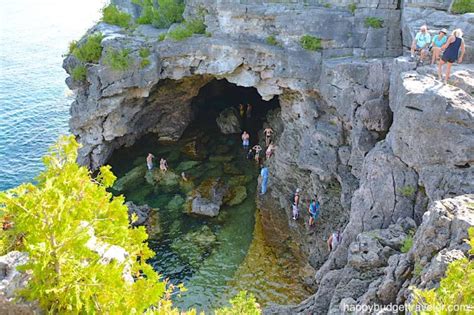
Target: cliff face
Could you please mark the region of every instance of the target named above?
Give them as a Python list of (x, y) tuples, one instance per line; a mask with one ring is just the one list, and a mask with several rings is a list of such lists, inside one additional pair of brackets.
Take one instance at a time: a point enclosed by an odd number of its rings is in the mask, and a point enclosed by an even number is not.
[[(255, 87), (264, 100), (279, 96), (281, 110), (268, 116), (268, 122), (276, 131), (276, 153), (269, 162), (271, 190), (258, 202), (266, 221), (265, 228), (268, 239), (308, 261), (308, 265), (318, 271), (315, 278), (305, 280), (316, 289), (316, 294), (298, 306), (268, 308), (268, 313), (325, 312), (340, 313), (343, 305), (402, 303), (408, 296), (407, 285), (414, 284), (429, 287), (437, 283), (446, 265), (437, 263), (467, 253), (461, 239), (467, 236), (467, 227), (473, 225), (474, 210), (466, 205), (473, 196), (455, 197), (474, 193), (474, 143), (473, 66), (469, 64), (453, 68), (457, 86), (443, 85), (435, 79), (434, 68), (420, 67), (400, 56), (410, 42), (417, 27), (425, 22), (432, 28), (461, 26), (469, 37), (473, 30), (472, 13), (454, 17), (446, 12), (451, 2), (403, 1), (400, 9), (396, 0), (361, 1), (352, 14), (346, 7), (352, 2), (334, 1), (329, 9), (316, 1), (302, 1), (291, 4), (262, 1), (221, 1), (188, 0), (185, 15), (191, 16), (202, 7), (206, 9), (205, 22), (212, 37), (196, 35), (182, 42), (158, 41), (158, 35), (166, 31), (142, 25), (132, 32), (100, 22), (88, 32), (103, 32), (103, 56), (111, 49), (129, 49), (133, 62), (128, 70), (121, 72), (110, 70), (102, 57), (98, 64), (88, 64), (87, 82), (79, 84), (67, 79), (69, 86), (77, 90), (76, 100), (71, 107), (71, 129), (82, 144), (80, 162), (95, 169), (107, 161), (114, 149), (131, 144), (145, 133), (154, 132), (162, 139), (177, 140), (193, 118), (190, 103), (204, 85), (214, 78), (227, 80), (240, 86)], [(304, 201), (317, 193), (323, 208), (315, 230), (309, 230), (304, 221), (291, 221), (288, 197), (296, 187), (302, 188)], [(299, 38), (306, 33), (322, 38), (323, 51), (307, 52), (299, 46)], [(423, 253), (440, 219), (447, 230), (442, 241), (428, 253)], [(343, 242), (334, 252), (328, 253), (325, 240), (336, 229), (343, 231)], [(416, 229), (415, 244), (407, 254), (400, 253), (401, 245), (411, 229)], [(144, 47), (150, 48), (149, 66), (140, 67), (139, 50)], [(365, 27), (368, 16), (383, 19), (383, 28)], [(127, 1), (116, 1), (118, 5), (135, 15), (140, 11)], [(72, 55), (63, 62), (68, 72), (77, 62)], [(282, 46), (270, 46), (265, 41), (272, 34)], [(472, 60), (471, 40), (468, 36), (466, 62)], [(420, 275), (413, 275), (416, 261), (424, 270)], [(439, 217), (448, 218), (449, 224)]]

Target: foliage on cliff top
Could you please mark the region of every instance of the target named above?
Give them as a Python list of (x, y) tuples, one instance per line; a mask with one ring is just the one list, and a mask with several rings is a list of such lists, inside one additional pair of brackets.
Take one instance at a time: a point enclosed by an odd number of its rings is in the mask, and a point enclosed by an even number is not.
[(83, 65), (76, 65), (71, 71), (71, 76), (74, 81), (83, 81), (86, 79), (87, 73), (87, 68)]
[(474, 11), (474, 1), (470, 0), (455, 0), (452, 5), (451, 10), (451, 12), (456, 14), (473, 13)]
[(133, 0), (133, 3), (140, 5), (142, 7), (142, 11), (141, 15), (137, 20), (137, 24), (151, 24), (157, 28), (167, 28), (174, 23), (179, 23), (183, 21), (183, 14), (185, 6), (184, 1), (180, 0), (157, 0), (157, 3), (153, 0)]
[(310, 35), (305, 35), (301, 37), (300, 42), (301, 47), (307, 50), (314, 51), (321, 50), (322, 48), (322, 44), (321, 39)]
[(119, 71), (125, 71), (129, 69), (131, 64), (132, 60), (130, 56), (130, 50), (129, 50), (125, 48), (120, 50), (112, 49), (108, 50), (105, 55), (104, 61), (106, 65), (110, 66), (112, 70)]
[(168, 37), (176, 41), (180, 41), (192, 36), (194, 34), (206, 34), (206, 26), (204, 22), (203, 18), (199, 17), (194, 19), (186, 21), (180, 25), (168, 32), (167, 37)]
[[(413, 288), (414, 299), (410, 307), (413, 309), (431, 309), (431, 311), (421, 311), (416, 314), (471, 314), (474, 303), (474, 290), (472, 289), (474, 284), (474, 260), (467, 258), (464, 258), (451, 262), (448, 266), (445, 277), (441, 279), (439, 287), (429, 290), (422, 290)], [(469, 234), (470, 254), (474, 256), (474, 228), (469, 228)], [(467, 310), (455, 312), (454, 309), (455, 306), (466, 306), (471, 307), (471, 310)], [(451, 306), (451, 312), (449, 309)]]
[[(102, 167), (98, 176), (94, 180), (87, 168), (79, 166), (76, 162), (79, 144), (71, 136), (62, 138), (50, 148), (49, 153), (43, 158), (45, 169), (38, 177), (36, 186), (28, 182), (8, 191), (0, 193), (1, 220), (13, 226), (1, 235), (2, 242), (10, 249), (17, 249), (28, 253), (29, 262), (20, 269), (31, 271), (31, 279), (20, 295), (31, 301), (38, 301), (41, 308), (53, 313), (140, 313), (159, 303), (171, 303), (163, 298), (167, 292), (166, 285), (145, 261), (154, 255), (146, 243), (147, 235), (143, 227), (130, 228), (127, 210), (123, 196), (113, 197), (106, 189), (112, 186), (116, 178), (112, 173), (109, 166)], [(116, 245), (124, 249), (129, 255), (124, 262), (114, 261), (108, 264), (103, 263), (99, 254), (87, 246), (92, 234), (97, 238), (97, 242), (106, 246)], [(127, 282), (123, 276), (128, 270), (134, 277), (134, 283)]]
[(83, 62), (96, 63), (98, 62), (101, 56), (103, 47), (102, 49), (101, 42), (104, 36), (100, 33), (96, 33), (89, 36), (80, 46), (76, 43), (72, 42), (70, 45), (70, 49), (72, 49), (71, 54)]
[(103, 16), (102, 17), (102, 21), (109, 24), (116, 25), (122, 27), (128, 27), (130, 24), (132, 19), (130, 14), (129, 14), (118, 9), (115, 5), (111, 4), (109, 4), (109, 5), (103, 8), (102, 11)]
[(367, 17), (365, 20), (365, 26), (367, 27), (376, 28), (376, 29), (384, 27), (383, 26), (383, 19), (382, 19), (375, 17)]
[(255, 315), (261, 314), (260, 308), (256, 301), (255, 297), (250, 293), (248, 295), (246, 291), (242, 291), (236, 296), (230, 300), (232, 306), (223, 308), (216, 310), (215, 315), (234, 315), (236, 314)]

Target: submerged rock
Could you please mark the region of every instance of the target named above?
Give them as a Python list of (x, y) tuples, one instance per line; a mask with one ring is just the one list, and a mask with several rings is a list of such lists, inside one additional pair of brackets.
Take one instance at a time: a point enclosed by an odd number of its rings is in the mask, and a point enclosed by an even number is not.
[[(142, 206), (137, 205), (130, 201), (129, 201), (124, 204), (128, 207), (128, 212), (130, 223), (131, 221), (132, 226), (137, 226), (146, 224), (147, 221), (152, 210), (152, 208), (147, 205), (140, 205)], [(134, 213), (137, 217), (137, 220), (133, 223), (131, 218)]]
[(228, 189), (228, 187), (223, 182), (220, 178), (209, 178), (200, 184), (197, 189), (192, 192), (192, 196), (188, 199), (191, 201), (190, 209), (190, 213), (206, 216), (214, 217), (218, 215), (225, 195)]
[(145, 163), (134, 168), (118, 179), (113, 185), (113, 189), (119, 191), (119, 192), (132, 190), (134, 188), (143, 183), (145, 175), (147, 171)]
[(195, 268), (199, 266), (204, 260), (212, 251), (212, 248), (217, 244), (217, 239), (215, 235), (208, 226), (202, 226), (199, 230), (187, 233), (183, 236), (177, 238), (172, 242), (171, 247), (176, 254), (190, 265)]
[(181, 177), (172, 171), (170, 170), (163, 172), (159, 169), (155, 169), (153, 172), (153, 176), (154, 184), (158, 186), (162, 189), (166, 191), (172, 191), (178, 187)]
[(175, 195), (168, 203), (166, 208), (172, 211), (179, 211), (182, 209), (185, 202), (185, 199), (180, 195)]
[(240, 125), (240, 119), (239, 114), (235, 108), (233, 107), (229, 107), (222, 111), (219, 115), (216, 120), (216, 122), (221, 132), (225, 134), (230, 134), (239, 133), (242, 131)]
[(247, 197), (247, 190), (245, 186), (238, 186), (230, 189), (228, 193), (226, 195), (224, 199), (224, 203), (230, 206), (238, 205), (239, 204), (243, 202)]

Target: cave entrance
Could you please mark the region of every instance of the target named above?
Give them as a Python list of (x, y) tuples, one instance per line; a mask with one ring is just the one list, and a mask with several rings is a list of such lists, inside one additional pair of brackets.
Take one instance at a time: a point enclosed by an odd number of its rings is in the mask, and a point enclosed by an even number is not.
[[(147, 205), (152, 208), (146, 224), (150, 238), (148, 243), (157, 255), (149, 261), (158, 272), (175, 284), (183, 283), (189, 291), (173, 299), (176, 305), (183, 309), (193, 308), (208, 311), (223, 305), (240, 290), (247, 290), (253, 293), (262, 306), (272, 303), (282, 304), (299, 302), (309, 295), (302, 282), (294, 276), (299, 265), (294, 262), (292, 257), (281, 257), (266, 243), (259, 218), (256, 214), (257, 179), (259, 171), (256, 161), (248, 159), (241, 142), (240, 133), (222, 134), (215, 119), (225, 110), (235, 111), (240, 118), (241, 127), (250, 133), (252, 145), (258, 142), (258, 135), (269, 111), (278, 108), (278, 98), (268, 102), (262, 101), (256, 89), (239, 87), (224, 80), (212, 80), (202, 87), (190, 103), (176, 104), (176, 106), (191, 106), (193, 119), (178, 141), (160, 142), (156, 134), (145, 135), (131, 147), (116, 150), (109, 162), (118, 178), (113, 187), (114, 193), (124, 195), (126, 200), (140, 206)], [(214, 204), (219, 204), (217, 215), (207, 216), (195, 213), (195, 205), (199, 209), (215, 209)], [(251, 116), (240, 117), (239, 104), (252, 104)], [(156, 156), (154, 169), (148, 170), (144, 160), (149, 152)], [(166, 173), (159, 169), (160, 158), (166, 158), (169, 168)], [(155, 99), (160, 95), (150, 95), (150, 104)], [(182, 102), (182, 98), (176, 98), (175, 102)]]

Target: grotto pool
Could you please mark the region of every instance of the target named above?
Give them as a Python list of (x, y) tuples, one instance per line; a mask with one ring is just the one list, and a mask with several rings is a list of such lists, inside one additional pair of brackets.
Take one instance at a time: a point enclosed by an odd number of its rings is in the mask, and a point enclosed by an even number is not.
[[(156, 255), (150, 262), (158, 272), (175, 284), (183, 283), (189, 291), (173, 297), (175, 305), (183, 309), (192, 308), (206, 311), (223, 305), (240, 290), (252, 292), (262, 306), (272, 303), (290, 304), (299, 302), (308, 295), (301, 282), (293, 276), (298, 265), (291, 255), (283, 257), (266, 244), (262, 228), (262, 222), (255, 202), (258, 168), (255, 162), (247, 160), (239, 138), (240, 134), (226, 135), (220, 133), (215, 122), (215, 116), (225, 105), (214, 107), (189, 126), (179, 141), (172, 143), (161, 143), (151, 134), (143, 137), (131, 147), (117, 150), (109, 162), (118, 179), (114, 187), (130, 201), (139, 205), (147, 204), (154, 209), (149, 243)], [(228, 184), (232, 193), (220, 210), (219, 216), (212, 218), (190, 215), (188, 211), (187, 197), (199, 187), (205, 186), (219, 177)], [(154, 172), (147, 172), (145, 160), (149, 151), (159, 160), (163, 157), (168, 161), (169, 169), (164, 178), (156, 167)], [(264, 115), (255, 114), (246, 127), (254, 133), (261, 128)], [(180, 177), (184, 171), (189, 180), (185, 183)]]

